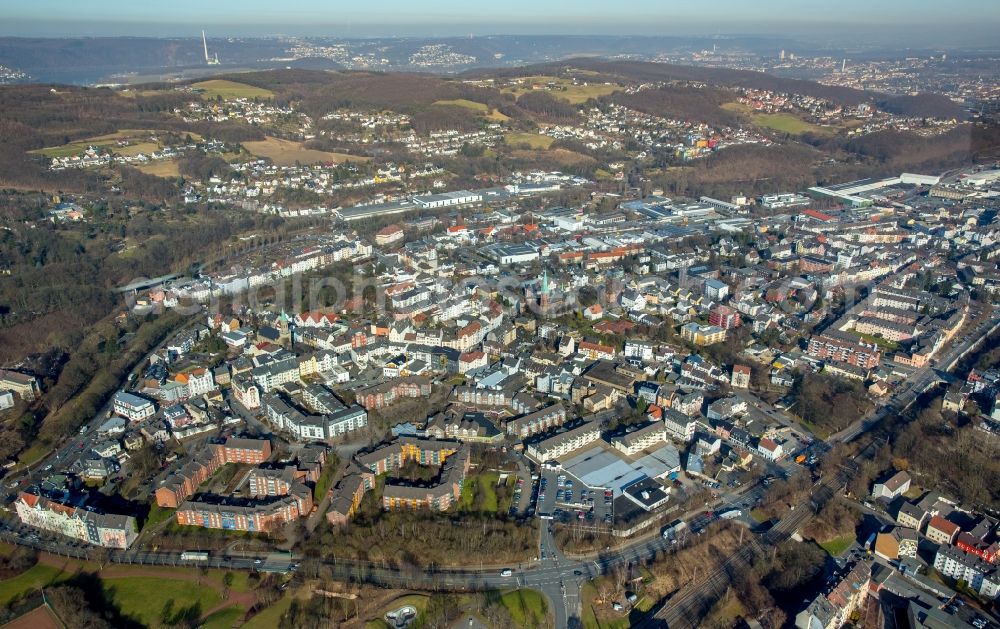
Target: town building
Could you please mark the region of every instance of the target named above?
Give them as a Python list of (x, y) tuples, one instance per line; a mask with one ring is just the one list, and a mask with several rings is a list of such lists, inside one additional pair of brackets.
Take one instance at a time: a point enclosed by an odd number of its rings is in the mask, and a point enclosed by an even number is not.
[(30, 491), (24, 491), (19, 494), (14, 506), (19, 518), (23, 524), (76, 539), (92, 545), (115, 549), (128, 549), (138, 536), (135, 518), (131, 516), (105, 513), (79, 505), (75, 505), (52, 499)]
[(154, 415), (156, 411), (154, 403), (148, 399), (123, 391), (118, 391), (113, 398), (113, 412), (118, 415), (125, 417), (134, 422), (138, 422)]

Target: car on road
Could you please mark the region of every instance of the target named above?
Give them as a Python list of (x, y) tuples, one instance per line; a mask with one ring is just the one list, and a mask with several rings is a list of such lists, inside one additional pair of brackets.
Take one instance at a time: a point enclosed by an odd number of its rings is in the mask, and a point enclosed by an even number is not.
[(503, 577), (511, 577), (513, 573), (512, 574), (512, 570), (508, 568), (509, 569), (504, 569), (500, 572), (500, 576)]
[(578, 570), (574, 570), (573, 573), (576, 576), (582, 576), (582, 571)]

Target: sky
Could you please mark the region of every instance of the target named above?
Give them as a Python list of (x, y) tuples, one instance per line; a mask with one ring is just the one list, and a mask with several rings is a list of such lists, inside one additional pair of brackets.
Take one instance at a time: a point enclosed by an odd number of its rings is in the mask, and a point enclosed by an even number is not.
[(482, 2), (471, 0), (379, 0), (375, 2), (347, 2), (343, 0), (41, 0), (30, 1), (0, 0), (0, 36), (62, 36), (83, 35), (190, 36), (203, 28), (218, 36), (245, 36), (284, 35), (379, 36), (551, 33), (572, 34), (700, 35), (731, 32), (781, 34), (803, 29), (813, 31), (862, 29), (876, 36), (880, 28), (912, 33), (917, 37), (938, 31), (987, 33), (1000, 25), (1000, 0), (841, 0), (821, 3), (810, 0), (548, 0), (513, 0)]

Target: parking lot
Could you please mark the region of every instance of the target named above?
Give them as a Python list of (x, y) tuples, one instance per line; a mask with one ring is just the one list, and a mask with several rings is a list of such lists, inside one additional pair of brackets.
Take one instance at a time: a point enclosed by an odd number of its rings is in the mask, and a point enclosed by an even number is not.
[(543, 469), (539, 483), (538, 499), (536, 511), (540, 517), (558, 516), (575, 517), (595, 523), (611, 524), (613, 519), (613, 497), (607, 494), (605, 488), (589, 487), (579, 479), (564, 471)]

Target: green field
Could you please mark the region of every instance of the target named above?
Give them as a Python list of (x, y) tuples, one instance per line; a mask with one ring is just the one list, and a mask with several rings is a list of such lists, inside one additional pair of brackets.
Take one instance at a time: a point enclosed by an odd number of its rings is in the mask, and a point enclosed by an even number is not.
[(546, 602), (542, 594), (534, 590), (524, 589), (519, 589), (502, 595), (501, 602), (517, 625), (526, 629), (545, 627), (548, 613)]
[(750, 515), (754, 520), (760, 523), (766, 522), (769, 519), (765, 513), (759, 509), (756, 508), (751, 510)]
[(271, 629), (278, 626), (283, 615), (287, 612), (291, 605), (294, 595), (286, 594), (281, 600), (252, 617), (249, 621), (242, 625), (242, 629)]
[(52, 566), (38, 564), (24, 572), (12, 578), (0, 581), (0, 606), (5, 606), (22, 595), (70, 578), (72, 575)]
[[(161, 143), (150, 141), (150, 136), (157, 135), (160, 131), (147, 129), (122, 129), (113, 133), (84, 139), (57, 146), (34, 150), (28, 153), (51, 157), (65, 157), (82, 154), (88, 147), (106, 148), (118, 156), (133, 156), (142, 153), (149, 153), (161, 149)], [(128, 140), (129, 144), (125, 146), (120, 146), (116, 143), (120, 140)], [(196, 141), (202, 137), (197, 134), (190, 134)]]
[(551, 76), (533, 76), (529, 77), (521, 77), (522, 84), (515, 86), (510, 86), (501, 90), (518, 96), (533, 91), (547, 91), (554, 97), (573, 104), (581, 104), (593, 98), (608, 95), (621, 89), (618, 85), (607, 85), (602, 83), (574, 84), (572, 80)]
[(758, 127), (792, 135), (799, 135), (807, 132), (819, 135), (835, 135), (839, 129), (832, 127), (826, 127), (814, 124), (804, 120), (794, 114), (786, 112), (772, 113), (756, 113), (747, 105), (737, 102), (730, 102), (722, 105), (722, 109), (742, 114), (750, 118), (751, 123)]
[(833, 131), (831, 129), (807, 122), (792, 114), (788, 113), (776, 113), (772, 114), (755, 114), (751, 116), (751, 120), (756, 126), (788, 134), (797, 135), (808, 133), (832, 135)]
[(612, 619), (599, 620), (593, 606), (598, 594), (597, 588), (592, 581), (587, 581), (582, 585), (580, 594), (583, 611), (582, 616), (582, 624), (585, 629), (627, 629), (630, 625), (628, 617), (624, 616)]
[(32, 465), (42, 459), (50, 453), (52, 449), (50, 446), (39, 441), (20, 454), (19, 459), (19, 463), (22, 465)]
[[(458, 505), (459, 512), (469, 512), (476, 511), (476, 497), (481, 495), (480, 511), (487, 513), (505, 512), (510, 506), (509, 501), (505, 501), (505, 505), (500, 503), (497, 493), (497, 485), (499, 478), (499, 472), (483, 472), (466, 478)], [(508, 485), (515, 482), (515, 478), (512, 474), (508, 479)]]
[(505, 141), (509, 146), (516, 147), (520, 145), (526, 145), (532, 149), (547, 149), (552, 145), (555, 140), (551, 137), (533, 133), (509, 133), (505, 135)]
[(348, 161), (369, 161), (367, 157), (322, 151), (303, 147), (303, 142), (296, 142), (268, 136), (265, 140), (257, 141), (246, 141), (242, 143), (244, 148), (254, 155), (271, 159), (274, 164), (281, 166), (290, 166), (299, 163), (306, 164), (331, 162), (339, 164)]
[(239, 606), (232, 606), (214, 613), (205, 619), (204, 623), (201, 625), (202, 629), (231, 629), (238, 620), (242, 619), (246, 610)]
[(865, 334), (852, 330), (851, 333), (857, 336), (868, 343), (873, 343), (885, 350), (890, 351), (895, 351), (899, 349), (899, 343), (886, 339), (882, 337)]
[(246, 84), (228, 80), (214, 79), (199, 82), (192, 84), (192, 88), (200, 90), (203, 98), (209, 99), (220, 98), (224, 99), (247, 98), (271, 99), (275, 95), (272, 91)]
[(450, 100), (439, 100), (433, 103), (434, 105), (449, 106), (455, 106), (470, 109), (483, 114), (489, 119), (500, 122), (508, 120), (508, 116), (496, 110), (489, 112), (489, 108), (486, 104), (466, 99), (452, 99)]
[(175, 614), (188, 607), (197, 606), (198, 616), (221, 601), (221, 595), (213, 588), (203, 586), (191, 581), (165, 578), (139, 577), (103, 579), (105, 589), (111, 594), (111, 598), (123, 615), (130, 617), (148, 626), (154, 626), (159, 622), (164, 609), (169, 603)]
[(152, 175), (165, 178), (174, 178), (180, 176), (179, 166), (176, 160), (168, 159), (160, 159), (145, 164), (137, 165), (136, 168), (142, 172)]
[(833, 557), (837, 557), (844, 553), (855, 541), (855, 536), (851, 535), (844, 535), (846, 536), (831, 539), (819, 544), (820, 547)]

